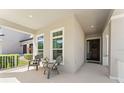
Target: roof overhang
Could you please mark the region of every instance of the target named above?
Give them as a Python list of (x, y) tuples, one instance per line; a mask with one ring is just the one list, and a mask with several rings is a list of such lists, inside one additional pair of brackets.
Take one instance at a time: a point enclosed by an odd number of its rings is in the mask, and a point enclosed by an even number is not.
[(28, 34), (35, 34), (36, 31), (30, 28), (25, 27), (21, 25), (8, 21), (4, 19), (1, 19), (0, 17), (0, 26), (3, 27), (11, 29), (15, 31), (16, 31)]

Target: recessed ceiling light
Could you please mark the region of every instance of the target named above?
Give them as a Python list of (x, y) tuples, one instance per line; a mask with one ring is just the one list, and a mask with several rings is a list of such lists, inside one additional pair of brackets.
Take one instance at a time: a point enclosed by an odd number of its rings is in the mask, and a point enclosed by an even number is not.
[(29, 19), (30, 18), (34, 17), (32, 15), (28, 15)]
[(89, 26), (92, 28), (94, 28), (94, 25)]

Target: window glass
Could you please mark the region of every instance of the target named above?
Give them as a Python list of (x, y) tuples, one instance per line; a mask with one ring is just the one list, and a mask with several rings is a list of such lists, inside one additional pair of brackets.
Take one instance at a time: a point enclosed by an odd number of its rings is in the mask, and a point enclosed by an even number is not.
[(55, 61), (58, 56), (62, 56), (62, 50), (53, 50), (53, 61), (54, 59)]
[(43, 36), (39, 36), (38, 38), (38, 42), (39, 40), (42, 41), (43, 41), (44, 36), (43, 38)]
[(57, 36), (61, 36), (63, 34), (62, 31), (57, 31), (59, 32), (54, 32), (53, 35), (53, 37)]
[(44, 50), (43, 52), (44, 44), (44, 36), (42, 36), (44, 35), (40, 36), (37, 38), (38, 42), (37, 40), (38, 44), (38, 54), (40, 54), (43, 58), (43, 54)]
[(63, 42), (62, 38), (55, 38), (57, 39), (53, 39), (53, 48), (62, 48), (62, 44)]
[(43, 41), (38, 41), (38, 49), (43, 49)]
[(40, 54), (43, 59), (43, 50), (40, 50), (39, 48), (38, 53), (39, 54)]

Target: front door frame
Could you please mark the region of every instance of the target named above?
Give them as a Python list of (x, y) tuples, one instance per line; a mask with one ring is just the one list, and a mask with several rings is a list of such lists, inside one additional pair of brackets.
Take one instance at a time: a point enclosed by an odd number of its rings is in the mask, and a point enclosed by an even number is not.
[[(86, 38), (86, 39), (85, 43), (86, 41), (85, 46), (86, 46), (85, 49), (86, 50), (87, 50), (87, 40), (89, 40), (100, 39), (100, 57), (100, 61), (91, 60), (89, 61), (95, 62), (99, 62), (99, 64), (102, 64), (102, 49), (101, 51), (102, 47), (102, 42), (101, 41), (102, 41), (100, 36), (96, 37), (94, 37)], [(85, 56), (86, 63), (87, 61), (88, 63), (87, 56), (87, 51), (86, 51)]]

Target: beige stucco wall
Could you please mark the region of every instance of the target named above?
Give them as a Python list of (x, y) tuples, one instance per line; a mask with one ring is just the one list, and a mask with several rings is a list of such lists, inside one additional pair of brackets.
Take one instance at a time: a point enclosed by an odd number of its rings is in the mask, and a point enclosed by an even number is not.
[[(102, 34), (102, 57), (103, 63), (102, 61), (103, 65), (104, 65), (108, 66), (109, 64), (109, 54), (110, 56), (109, 51), (109, 45), (110, 41), (109, 43), (110, 33), (110, 23), (108, 23), (105, 28)], [(108, 37), (108, 42), (107, 41), (107, 35)], [(107, 42), (108, 44), (108, 48), (107, 46)]]
[(124, 17), (120, 17), (122, 18), (119, 18), (111, 20), (111, 72), (110, 72), (112, 77), (118, 77), (118, 65), (119, 61), (122, 61), (124, 57), (124, 45), (123, 41), (124, 39)]
[(83, 31), (80, 26), (79, 24), (73, 15), (72, 15), (64, 17), (60, 20), (58, 20), (50, 25), (44, 28), (39, 30), (37, 34), (37, 35), (42, 34), (44, 34), (44, 57), (46, 57), (46, 55), (49, 59), (50, 57), (50, 32), (56, 29), (58, 29), (62, 27), (64, 27), (64, 65), (63, 65), (61, 70), (68, 72), (74, 72), (83, 64), (84, 60), (84, 35)]
[(83, 30), (77, 20), (74, 18), (74, 28), (75, 26), (74, 31), (74, 35), (73, 33), (74, 37), (73, 35), (74, 40), (73, 44), (74, 42), (74, 55), (75, 63), (74, 61), (75, 71), (76, 71), (84, 64), (85, 56), (85, 51), (84, 53), (85, 45), (85, 34)]

